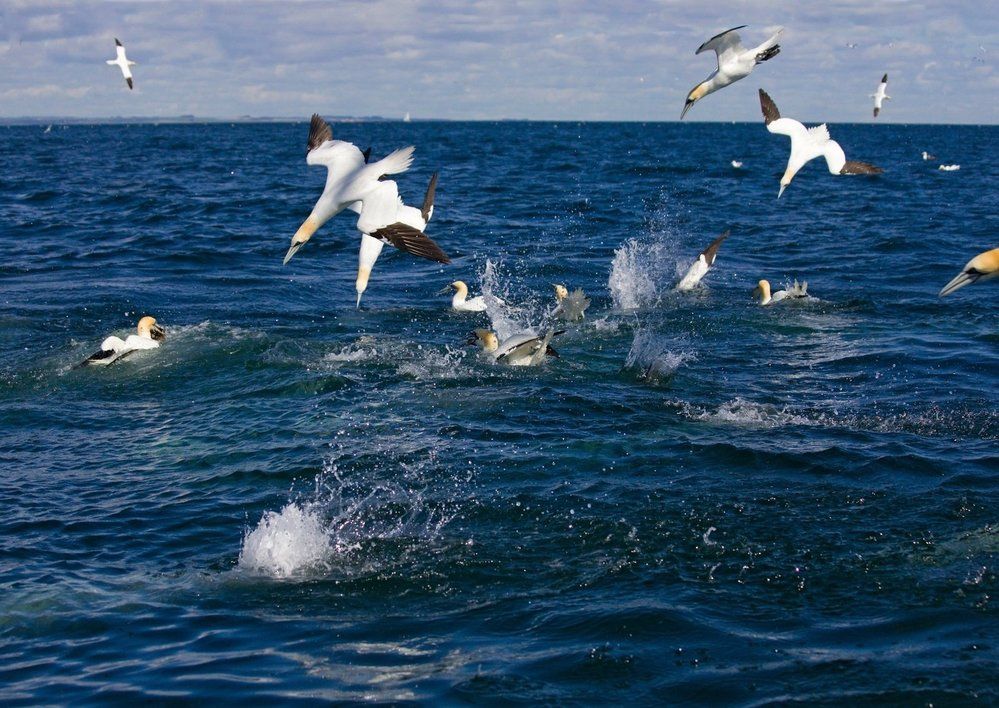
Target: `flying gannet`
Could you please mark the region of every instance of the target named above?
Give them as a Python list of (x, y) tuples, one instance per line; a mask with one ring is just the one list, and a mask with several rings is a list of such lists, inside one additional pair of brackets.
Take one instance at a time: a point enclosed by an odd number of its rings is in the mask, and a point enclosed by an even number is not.
[(346, 208), (361, 214), (363, 200), (380, 186), (379, 178), (385, 175), (405, 172), (411, 164), (414, 147), (410, 146), (395, 151), (377, 162), (366, 164), (362, 152), (352, 143), (333, 139), (330, 126), (317, 114), (313, 114), (311, 121), (306, 161), (308, 165), (324, 165), (328, 171), (326, 184), (323, 192), (310, 214), (292, 237), (290, 247), (284, 259), (285, 265), (324, 223)]
[(887, 73), (885, 73), (874, 94), (869, 96), (874, 99), (873, 117), (877, 118), (881, 110), (883, 100), (891, 100), (890, 96), (886, 95), (887, 83)]
[(823, 124), (806, 129), (803, 124), (794, 119), (782, 118), (775, 104), (766, 92), (760, 89), (759, 93), (762, 111), (768, 132), (788, 136), (791, 141), (791, 151), (785, 172), (780, 181), (779, 198), (799, 170), (809, 161), (821, 156), (825, 158), (829, 172), (835, 175), (860, 174), (881, 174), (884, 170), (866, 162), (846, 160), (844, 152), (838, 143), (830, 138), (827, 126)]
[(582, 289), (578, 288), (570, 293), (564, 284), (554, 284), (557, 307), (554, 314), (558, 318), (569, 322), (581, 320), (585, 317), (585, 311), (589, 306), (591, 302)]
[(418, 209), (404, 204), (399, 196), (397, 184), (390, 180), (379, 181), (363, 200), (357, 227), (361, 232), (361, 241), (356, 282), (357, 307), (367, 286), (371, 271), (386, 243), (412, 255), (448, 265), (451, 260), (435, 242), (423, 233), (433, 214), (435, 194), (438, 176), (436, 172), (430, 178), (422, 207)]
[(936, 160), (937, 158), (933, 155), (923, 150), (922, 154), (922, 158), (924, 161), (931, 160)]
[(759, 304), (763, 306), (768, 306), (789, 299), (794, 299), (809, 298), (806, 280), (799, 284), (796, 279), (793, 284), (788, 290), (781, 290), (771, 293), (771, 287), (769, 281), (762, 279), (754, 290), (753, 293), (759, 297)]
[(107, 60), (105, 64), (118, 66), (130, 90), (133, 89), (133, 76), (130, 67), (136, 65), (136, 63), (127, 59), (125, 49), (121, 42), (115, 37), (116, 53), (116, 59), (112, 60)]
[(717, 253), (721, 245), (731, 232), (727, 230), (717, 238), (705, 249), (700, 254), (690, 267), (685, 275), (676, 286), (675, 289), (682, 292), (689, 291), (699, 284), (702, 279), (713, 265), (716, 259)]
[(441, 290), (439, 294), (443, 294), (453, 289), (455, 290), (451, 303), (452, 310), (463, 312), (481, 312), (487, 310), (487, 304), (483, 295), (468, 298), (468, 286), (462, 281), (458, 280)]
[(102, 342), (100, 350), (78, 364), (75, 368), (90, 365), (110, 365), (135, 351), (158, 348), (159, 342), (165, 339), (165, 331), (152, 316), (144, 316), (139, 321), (137, 327), (137, 334), (129, 335), (124, 341), (116, 336), (109, 336)]
[(714, 50), (717, 56), (717, 68), (708, 78), (697, 85), (688, 94), (681, 116), (681, 121), (693, 104), (705, 96), (749, 75), (756, 65), (772, 58), (780, 52), (778, 40), (783, 31), (783, 27), (779, 27), (769, 39), (755, 48), (748, 50), (742, 46), (737, 30), (747, 27), (743, 25), (718, 34), (701, 45), (694, 54), (699, 54), (707, 50)]
[(943, 297), (966, 285), (999, 277), (999, 247), (980, 253), (967, 263), (961, 273), (954, 278), (940, 291), (939, 296)]
[(539, 364), (548, 356), (558, 358), (558, 354), (550, 345), (551, 338), (565, 332), (549, 330), (542, 336), (532, 332), (523, 332), (512, 335), (500, 342), (495, 332), (485, 329), (476, 329), (470, 334), (466, 344), (471, 345), (478, 344), (482, 350), (490, 356), (493, 361), (515, 366), (531, 366)]

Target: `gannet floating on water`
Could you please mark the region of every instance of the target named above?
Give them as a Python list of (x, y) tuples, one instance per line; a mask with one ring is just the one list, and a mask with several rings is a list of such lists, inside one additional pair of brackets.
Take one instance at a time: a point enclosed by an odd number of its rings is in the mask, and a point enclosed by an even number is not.
[(539, 335), (533, 332), (523, 332), (512, 335), (500, 342), (495, 332), (485, 329), (476, 329), (470, 334), (466, 343), (470, 345), (478, 344), (483, 351), (491, 356), (494, 362), (498, 362), (513, 366), (531, 366), (539, 364), (548, 356), (558, 358), (558, 353), (549, 345), (552, 338), (565, 332), (549, 330), (543, 335)]
[(431, 176), (421, 209), (405, 205), (399, 196), (397, 184), (390, 180), (380, 181), (364, 200), (357, 225), (362, 234), (358, 262), (358, 271), (355, 286), (358, 306), (366, 289), (372, 268), (386, 243), (412, 255), (448, 265), (451, 261), (435, 242), (423, 233), (433, 214), (438, 172)]
[(152, 316), (143, 316), (137, 324), (137, 334), (129, 335), (124, 341), (116, 336), (109, 336), (102, 342), (100, 350), (78, 364), (75, 368), (91, 365), (110, 365), (135, 351), (158, 348), (159, 342), (165, 339), (165, 331)]
[(362, 152), (352, 143), (333, 139), (330, 126), (317, 114), (313, 114), (311, 121), (306, 162), (310, 165), (324, 165), (328, 171), (327, 180), (323, 192), (310, 214), (292, 237), (290, 247), (284, 259), (285, 265), (323, 224), (346, 208), (361, 214), (363, 200), (380, 186), (379, 177), (405, 172), (411, 164), (414, 147), (410, 146), (394, 151), (383, 159), (371, 164), (365, 164)]
[(805, 281), (799, 284), (796, 279), (793, 284), (788, 290), (781, 290), (771, 293), (771, 287), (769, 281), (761, 279), (754, 290), (754, 294), (759, 296), (761, 306), (768, 306), (789, 299), (794, 299), (809, 298), (807, 291), (807, 282)]
[(932, 155), (925, 151), (923, 151), (922, 154), (922, 158), (924, 161), (931, 160), (937, 160), (936, 156)]
[(830, 139), (827, 126), (823, 124), (807, 129), (797, 120), (781, 117), (776, 105), (766, 92), (760, 89), (759, 93), (762, 112), (769, 132), (788, 136), (791, 141), (791, 151), (785, 172), (780, 181), (779, 198), (799, 170), (809, 161), (821, 156), (825, 158), (829, 172), (835, 175), (860, 174), (881, 174), (883, 169), (868, 163), (846, 160), (844, 152), (838, 143)]
[(732, 160), (731, 162), (731, 166), (736, 169), (738, 169), (742, 168), (744, 162), (740, 161)]
[(874, 94), (869, 96), (874, 99), (873, 117), (877, 118), (881, 110), (883, 100), (891, 100), (891, 97), (886, 95), (887, 81), (887, 73), (885, 73)]
[(697, 85), (688, 94), (681, 116), (681, 121), (692, 105), (705, 96), (749, 75), (756, 65), (772, 58), (780, 52), (778, 40), (784, 28), (780, 26), (770, 38), (755, 48), (748, 50), (742, 45), (737, 31), (747, 26), (743, 25), (718, 34), (702, 44), (694, 54), (699, 54), (709, 49), (715, 51), (717, 58), (717, 68), (708, 78)]
[(112, 60), (107, 60), (105, 64), (118, 66), (130, 90), (133, 89), (133, 76), (130, 67), (136, 65), (136, 63), (127, 59), (125, 49), (121, 42), (115, 37), (116, 53), (116, 59)]
[(452, 289), (456, 290), (451, 302), (451, 308), (456, 311), (467, 312), (481, 312), (487, 310), (487, 304), (483, 295), (468, 298), (468, 286), (462, 281), (458, 280), (441, 290), (439, 294), (444, 294)]
[(980, 253), (968, 262), (960, 274), (951, 280), (939, 293), (939, 297), (943, 297), (966, 285), (999, 277), (999, 247)]
[(960, 170), (961, 166), (957, 164), (945, 165), (942, 164), (937, 168), (941, 171), (947, 171), (947, 172)]
[(577, 321), (585, 318), (585, 311), (589, 306), (591, 302), (582, 289), (578, 288), (570, 293), (564, 284), (554, 284), (557, 307), (555, 311), (555, 316), (565, 321)]
[(675, 290), (683, 292), (692, 290), (702, 279), (713, 265), (716, 259), (717, 253), (721, 245), (731, 232), (727, 230), (712, 242), (707, 248), (702, 251), (683, 277), (676, 286)]

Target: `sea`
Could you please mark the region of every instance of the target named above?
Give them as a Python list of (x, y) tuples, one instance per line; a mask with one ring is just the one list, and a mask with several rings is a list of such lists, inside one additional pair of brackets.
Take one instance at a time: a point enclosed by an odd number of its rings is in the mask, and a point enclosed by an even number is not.
[[(407, 203), (419, 205), (432, 171), (441, 172), (429, 235), (452, 257), (446, 266), (385, 248), (358, 309), (354, 289), (359, 237), (351, 211), (328, 221), (286, 266), (282, 256), (324, 187), (325, 169), (305, 165), (307, 121), (292, 123), (0, 126), (0, 701), (3, 705), (181, 703), (261, 705), (325, 703), (594, 705), (619, 704), (996, 705), (999, 696), (999, 284), (979, 282), (940, 299), (937, 293), (974, 255), (999, 245), (997, 126), (837, 124), (830, 129), (850, 158), (883, 166), (881, 176), (834, 176), (816, 159), (776, 198), (789, 144), (757, 123), (393, 122), (334, 123), (333, 135), (381, 155), (415, 144), (414, 166), (395, 178)], [(560, 356), (533, 367), (506, 367), (465, 344), (473, 328), (493, 327), (502, 336), (551, 326), (555, 283), (583, 289), (592, 302), (581, 322), (560, 324), (552, 343)], [(112, 334), (125, 337), (146, 314), (166, 328), (164, 344), (106, 367), (73, 368)], [(700, 289), (678, 294), (672, 288), (700, 252), (723, 231), (731, 231)], [(457, 279), (492, 298), (488, 313), (454, 313), (441, 290)], [(761, 278), (778, 287), (805, 280), (811, 298), (760, 308), (752, 293)]]

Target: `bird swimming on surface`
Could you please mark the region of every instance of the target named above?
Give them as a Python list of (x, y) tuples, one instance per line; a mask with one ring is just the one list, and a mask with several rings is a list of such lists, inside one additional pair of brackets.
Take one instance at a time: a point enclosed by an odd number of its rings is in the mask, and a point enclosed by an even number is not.
[(932, 155), (925, 151), (923, 151), (922, 154), (922, 158), (924, 161), (933, 160), (937, 160), (936, 156)]
[(421, 209), (405, 205), (399, 196), (397, 184), (391, 180), (381, 180), (364, 200), (356, 227), (361, 231), (361, 241), (356, 282), (357, 307), (367, 286), (371, 271), (383, 247), (387, 243), (408, 254), (449, 265), (450, 259), (435, 242), (423, 233), (433, 214), (438, 173), (434, 172), (430, 179)]
[(882, 173), (883, 169), (865, 162), (846, 160), (844, 151), (836, 141), (831, 140), (825, 124), (806, 129), (803, 124), (794, 119), (782, 118), (774, 102), (766, 92), (760, 89), (759, 93), (762, 112), (769, 132), (788, 136), (791, 141), (791, 151), (785, 172), (780, 181), (778, 199), (797, 173), (807, 162), (820, 156), (824, 157), (830, 173), (836, 175), (859, 174), (873, 175)]
[(941, 171), (947, 171), (947, 172), (960, 170), (961, 166), (957, 164), (945, 165), (942, 164), (937, 168)]
[(130, 67), (136, 65), (136, 63), (127, 59), (125, 49), (121, 42), (115, 37), (116, 53), (116, 59), (112, 60), (107, 60), (105, 64), (118, 66), (130, 90), (133, 89), (133, 76)]
[(877, 118), (881, 110), (883, 100), (891, 100), (890, 96), (886, 95), (887, 81), (887, 73), (885, 73), (874, 94), (869, 96), (874, 99), (873, 117)]
[(966, 285), (999, 277), (999, 247), (980, 253), (967, 263), (961, 273), (950, 281), (939, 293), (939, 297), (943, 297)]
[(717, 253), (721, 245), (731, 232), (727, 230), (717, 238), (705, 249), (700, 254), (690, 267), (684, 276), (674, 288), (678, 291), (689, 291), (699, 284), (702, 279), (713, 265), (716, 259)]
[(466, 344), (471, 345), (478, 344), (483, 351), (491, 356), (494, 362), (498, 362), (513, 366), (531, 366), (539, 364), (548, 356), (558, 358), (558, 354), (550, 345), (551, 338), (565, 332), (549, 330), (543, 335), (528, 331), (512, 335), (500, 342), (495, 332), (485, 329), (476, 329), (470, 334)]
[(740, 161), (732, 160), (731, 162), (731, 166), (736, 169), (738, 169), (742, 168), (744, 162)]
[(116, 336), (109, 336), (102, 342), (100, 350), (78, 364), (74, 368), (90, 365), (109, 365), (136, 351), (141, 350), (159, 348), (159, 341), (165, 340), (165, 331), (152, 316), (143, 316), (137, 324), (137, 334), (129, 335), (124, 341)]
[(481, 312), (487, 310), (487, 304), (483, 295), (468, 298), (468, 286), (462, 281), (458, 280), (441, 290), (439, 294), (444, 294), (452, 289), (456, 290), (451, 302), (451, 308), (456, 311), (465, 312)]
[(591, 302), (585, 295), (583, 290), (579, 288), (570, 293), (564, 284), (554, 284), (557, 307), (555, 311), (555, 316), (565, 321), (577, 321), (585, 318), (585, 311), (589, 306)]
[(366, 164), (362, 152), (352, 143), (333, 139), (330, 126), (316, 113), (311, 120), (306, 161), (308, 165), (323, 165), (328, 169), (327, 180), (323, 192), (310, 214), (292, 237), (290, 247), (284, 259), (285, 265), (324, 223), (346, 208), (361, 214), (363, 202), (380, 186), (379, 177), (389, 174), (397, 174), (407, 171), (411, 163), (414, 147), (410, 146), (395, 151), (377, 162)]
[(768, 306), (789, 299), (796, 299), (809, 298), (807, 291), (807, 282), (803, 281), (799, 284), (796, 279), (793, 284), (788, 290), (781, 290), (771, 293), (771, 287), (769, 281), (761, 279), (758, 284), (753, 293), (759, 297), (759, 304), (762, 306)]
[(780, 52), (778, 40), (783, 31), (783, 27), (779, 27), (770, 38), (755, 48), (748, 50), (742, 45), (737, 31), (747, 26), (743, 25), (718, 34), (702, 44), (694, 54), (699, 54), (707, 50), (715, 51), (717, 59), (717, 68), (708, 78), (697, 85), (689, 92), (681, 116), (681, 121), (688, 110), (701, 98), (749, 75), (756, 65), (772, 58)]

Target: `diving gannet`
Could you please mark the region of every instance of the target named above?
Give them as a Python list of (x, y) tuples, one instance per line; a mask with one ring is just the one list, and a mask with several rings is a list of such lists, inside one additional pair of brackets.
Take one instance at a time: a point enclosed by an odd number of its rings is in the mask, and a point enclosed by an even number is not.
[(968, 262), (960, 274), (954, 278), (940, 291), (939, 296), (943, 297), (966, 285), (999, 277), (999, 247), (980, 253)]
[(922, 158), (924, 161), (931, 160), (937, 160), (936, 156), (932, 155), (925, 151), (923, 151), (922, 154)]
[(883, 100), (891, 100), (890, 96), (886, 95), (887, 81), (887, 73), (885, 73), (874, 94), (869, 96), (874, 99), (873, 117), (877, 118), (881, 110)]
[(112, 60), (107, 60), (106, 64), (119, 67), (124, 78), (130, 90), (133, 89), (133, 76), (130, 67), (136, 65), (136, 63), (127, 59), (125, 49), (121, 42), (115, 37), (116, 53), (116, 59)]
[(495, 332), (485, 329), (476, 329), (470, 334), (466, 344), (472, 345), (478, 344), (483, 351), (491, 356), (494, 362), (499, 362), (514, 366), (531, 366), (539, 364), (548, 356), (558, 358), (558, 353), (549, 345), (552, 338), (565, 332), (549, 330), (542, 336), (532, 332), (523, 332), (512, 335), (500, 343)]
[(365, 164), (362, 152), (352, 143), (333, 139), (330, 126), (317, 114), (313, 114), (311, 121), (306, 161), (308, 165), (325, 165), (328, 171), (327, 180), (322, 194), (308, 217), (292, 237), (290, 247), (284, 259), (285, 265), (323, 224), (345, 208), (361, 214), (363, 200), (381, 184), (378, 180), (382, 175), (404, 173), (411, 164), (414, 147), (410, 146), (393, 152), (383, 159), (371, 164)]
[(555, 316), (565, 321), (577, 321), (585, 318), (585, 310), (589, 307), (591, 300), (585, 296), (584, 292), (580, 287), (570, 293), (564, 284), (555, 284), (554, 287), (557, 304), (555, 312)]
[(700, 253), (698, 257), (690, 267), (685, 275), (676, 286), (675, 290), (683, 292), (692, 290), (708, 272), (715, 262), (718, 250), (723, 242), (729, 235), (731, 231), (727, 230), (712, 242), (705, 250)]
[(864, 162), (846, 160), (844, 152), (838, 143), (830, 139), (827, 127), (823, 124), (807, 129), (798, 121), (788, 118), (782, 118), (775, 104), (766, 92), (760, 89), (759, 93), (762, 112), (769, 132), (788, 136), (791, 141), (791, 151), (785, 172), (780, 181), (779, 198), (799, 170), (809, 161), (821, 156), (825, 158), (829, 172), (835, 175), (860, 174), (881, 174), (883, 169)]
[(688, 95), (681, 116), (681, 121), (693, 104), (705, 96), (749, 75), (756, 65), (772, 58), (780, 52), (778, 40), (784, 28), (780, 26), (769, 39), (755, 48), (748, 50), (742, 46), (737, 30), (747, 27), (743, 25), (721, 33), (702, 44), (694, 54), (699, 54), (707, 50), (714, 50), (717, 56), (717, 68), (708, 78), (693, 88)]
[(452, 309), (456, 311), (467, 312), (481, 312), (487, 310), (487, 304), (483, 295), (468, 298), (468, 287), (464, 282), (459, 280), (452, 283), (439, 292), (443, 294), (453, 289), (456, 291), (452, 298), (451, 305)]
[(355, 286), (357, 294), (357, 307), (367, 286), (371, 271), (385, 244), (390, 244), (396, 248), (412, 255), (449, 265), (450, 259), (435, 242), (423, 233), (433, 213), (433, 205), (438, 176), (435, 171), (430, 179), (422, 207), (418, 209), (404, 204), (398, 193), (397, 183), (390, 180), (379, 181), (363, 200), (357, 227), (361, 232), (361, 242), (358, 261), (358, 271)]
[(109, 365), (138, 350), (158, 348), (161, 340), (165, 339), (165, 331), (152, 316), (144, 316), (139, 321), (137, 327), (137, 334), (129, 335), (124, 341), (116, 336), (109, 336), (102, 343), (100, 349), (85, 360), (77, 364), (76, 368), (88, 365)]
[(759, 304), (763, 306), (768, 306), (787, 299), (792, 299), (809, 298), (807, 291), (807, 282), (803, 281), (799, 284), (796, 279), (793, 284), (788, 290), (781, 290), (771, 293), (771, 287), (769, 281), (764, 279), (759, 281), (757, 287), (753, 290), (754, 295), (758, 295), (760, 299)]

